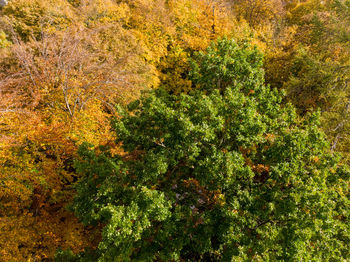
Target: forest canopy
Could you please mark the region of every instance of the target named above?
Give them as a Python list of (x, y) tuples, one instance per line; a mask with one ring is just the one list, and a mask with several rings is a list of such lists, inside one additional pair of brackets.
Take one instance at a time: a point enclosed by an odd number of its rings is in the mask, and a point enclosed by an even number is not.
[(349, 152), (350, 2), (346, 0), (306, 0), (302, 1), (266, 0), (241, 1), (221, 0), (25, 0), (0, 1), (0, 261), (169, 261), (258, 261), (273, 260), (344, 261), (349, 257)]
[(199, 53), (193, 62), (193, 81), (200, 86), (190, 94), (172, 95), (160, 88), (148, 93), (129, 105), (128, 110), (120, 113), (120, 119), (113, 122), (118, 142), (122, 143), (123, 155), (112, 156), (107, 148), (97, 153), (88, 149), (86, 145), (80, 148), (81, 161), (75, 167), (84, 175), (77, 185), (77, 194), (72, 206), (79, 219), (87, 225), (103, 225), (101, 242), (91, 261), (141, 261), (150, 260), (227, 261), (260, 259), (276, 261), (312, 259), (323, 260), (346, 258), (349, 254), (347, 247), (349, 239), (343, 215), (349, 203), (343, 193), (346, 188), (344, 181), (349, 178), (349, 171), (338, 164), (338, 158), (330, 153), (329, 146), (318, 128), (319, 115), (314, 114), (300, 121), (291, 105), (281, 106), (282, 95), (264, 85), (261, 55), (254, 49), (238, 46), (233, 40), (223, 39), (212, 44), (205, 53)]

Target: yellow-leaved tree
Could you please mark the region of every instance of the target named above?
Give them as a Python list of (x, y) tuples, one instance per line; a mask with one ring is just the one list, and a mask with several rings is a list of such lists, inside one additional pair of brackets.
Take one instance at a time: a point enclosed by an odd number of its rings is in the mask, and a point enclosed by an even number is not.
[[(160, 83), (174, 93), (187, 92), (194, 87), (187, 76), (189, 69), (189, 59), (195, 51), (204, 50), (211, 41), (225, 35), (233, 36), (238, 40), (246, 37), (253, 32), (246, 22), (238, 22), (226, 1), (178, 0), (125, 0), (121, 1), (105, 0), (58, 0), (13, 0), (3, 7), (0, 14), (0, 94), (0, 258), (6, 261), (37, 261), (52, 260), (57, 248), (70, 249), (77, 253), (88, 247), (94, 248), (101, 233), (82, 226), (66, 208), (74, 193), (73, 185), (79, 178), (72, 164), (78, 147), (84, 140), (96, 146), (114, 144), (114, 138), (110, 131), (109, 118), (115, 114), (114, 108), (115, 104), (128, 102), (139, 96), (140, 90), (159, 87)], [(263, 42), (258, 38), (257, 43)]]
[(73, 164), (77, 148), (85, 140), (97, 146), (114, 142), (109, 129), (109, 116), (114, 113), (114, 103), (121, 102), (135, 95), (146, 80), (147, 67), (126, 51), (120, 50), (120, 55), (111, 56), (103, 46), (105, 42), (103, 38), (104, 28), (85, 29), (77, 27), (63, 32), (42, 32), (40, 40), (32, 39), (23, 43), (19, 37), (14, 37), (12, 46), (8, 48), (1, 62), (0, 80), (1, 84), (0, 125), (0, 168), (1, 184), (0, 255), (7, 261), (42, 260), (52, 258), (59, 247), (70, 248), (76, 252), (93, 245), (96, 234), (83, 227), (66, 208), (74, 192), (72, 186), (78, 178), (74, 171)]

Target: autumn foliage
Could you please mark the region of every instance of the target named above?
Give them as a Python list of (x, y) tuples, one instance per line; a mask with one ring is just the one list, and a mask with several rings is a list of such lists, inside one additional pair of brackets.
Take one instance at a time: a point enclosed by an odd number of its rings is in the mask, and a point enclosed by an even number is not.
[[(266, 0), (90, 0), (10, 0), (0, 8), (0, 261), (52, 261), (58, 250), (71, 250), (74, 255), (88, 249), (96, 250), (103, 237), (101, 226), (83, 225), (71, 211), (77, 183), (85, 175), (77, 170), (77, 163), (83, 158), (78, 153), (79, 147), (87, 141), (98, 153), (104, 148), (111, 148), (110, 155), (138, 159), (138, 150), (131, 156), (123, 146), (127, 142), (120, 139), (121, 134), (112, 130), (111, 119), (121, 119), (120, 108), (140, 98), (141, 94), (160, 87), (170, 95), (179, 96), (204, 89), (207, 96), (214, 86), (222, 91), (228, 86), (237, 83), (246, 87), (245, 94), (249, 99), (258, 96), (256, 86), (265, 77), (267, 85), (287, 93), (282, 101), (294, 104), (301, 119), (320, 109), (322, 126), (329, 142), (331, 151), (343, 153), (342, 163), (348, 163), (350, 158), (349, 127), (349, 73), (350, 5), (348, 0), (312, 0), (300, 1)], [(215, 40), (224, 38), (233, 39), (241, 46), (255, 46), (234, 61), (227, 56), (209, 57), (204, 52)], [(222, 192), (206, 189), (194, 178), (183, 180), (183, 190), (200, 193), (209, 206), (223, 206)], [(260, 182), (264, 179), (264, 174), (271, 172), (271, 165), (259, 162), (249, 162), (255, 149), (243, 147), (238, 150), (247, 164)], [(272, 132), (261, 137), (268, 144), (277, 139)], [(320, 166), (323, 160), (316, 155), (310, 157), (310, 162)], [(192, 221), (196, 227), (201, 227), (203, 220)], [(347, 213), (338, 218), (345, 221)], [(348, 196), (347, 190), (340, 195)], [(161, 145), (164, 141), (154, 141)]]

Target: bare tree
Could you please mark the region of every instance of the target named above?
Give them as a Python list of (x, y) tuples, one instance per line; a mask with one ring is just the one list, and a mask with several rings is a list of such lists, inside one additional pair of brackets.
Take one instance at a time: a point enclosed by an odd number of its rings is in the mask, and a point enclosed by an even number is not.
[[(0, 74), (0, 90), (1, 100), (0, 107), (2, 111), (17, 107), (36, 108), (44, 106), (54, 107), (58, 105), (73, 117), (76, 112), (83, 109), (91, 99), (99, 100), (112, 110), (113, 104), (125, 94), (135, 92), (131, 89), (139, 89), (142, 81), (142, 73), (147, 72), (147, 67), (139, 63), (139, 69), (129, 65), (134, 63), (136, 54), (126, 52), (122, 55), (116, 56), (102, 48), (102, 44), (99, 35), (106, 28), (99, 28), (92, 30), (77, 28), (72, 28), (62, 32), (50, 33), (46, 32), (42, 33), (40, 40), (33, 38), (28, 42), (21, 41), (14, 33), (12, 53), (16, 66), (7, 70), (3, 68)], [(16, 100), (8, 101), (12, 97), (16, 97)]]

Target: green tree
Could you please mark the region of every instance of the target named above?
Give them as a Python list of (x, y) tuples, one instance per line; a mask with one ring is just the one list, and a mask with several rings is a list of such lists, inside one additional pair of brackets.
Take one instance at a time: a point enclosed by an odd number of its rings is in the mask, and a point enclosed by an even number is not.
[(57, 261), (89, 261), (148, 261), (157, 260), (220, 261), (289, 261), (312, 260), (317, 261), (340, 260), (349, 256), (348, 191), (349, 171), (338, 163), (339, 157), (331, 154), (324, 135), (318, 128), (318, 114), (311, 115), (305, 120), (300, 120), (291, 105), (281, 106), (282, 94), (264, 85), (260, 53), (248, 46), (239, 47), (233, 40), (223, 39), (211, 45), (206, 53), (199, 54), (193, 64), (192, 79), (200, 88), (188, 94), (173, 95), (161, 89), (147, 93), (128, 107), (115, 122), (115, 129), (125, 153), (121, 155), (113, 155), (106, 147), (93, 152), (87, 145), (80, 148), (81, 161), (76, 164), (77, 169), (84, 175), (77, 187), (78, 194), (72, 207), (77, 215), (86, 225), (102, 226), (102, 238), (96, 251), (74, 257), (73, 253), (61, 252), (57, 255)]

